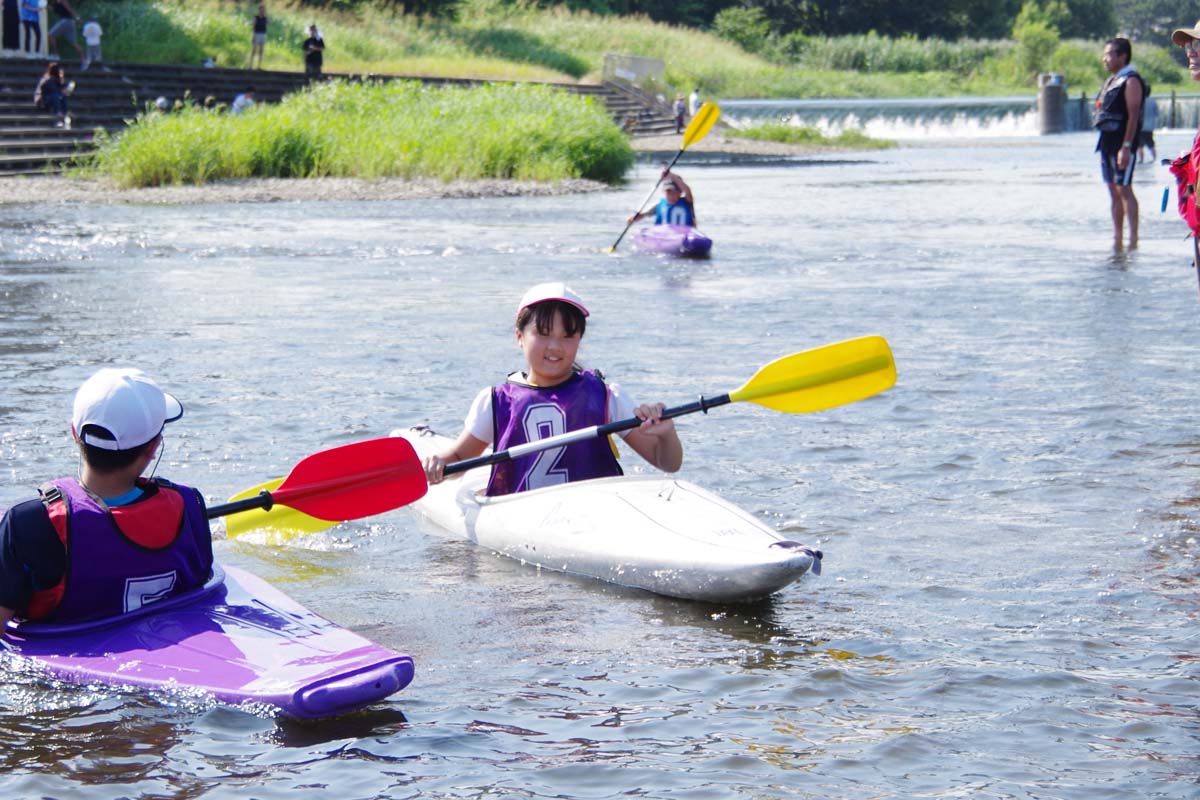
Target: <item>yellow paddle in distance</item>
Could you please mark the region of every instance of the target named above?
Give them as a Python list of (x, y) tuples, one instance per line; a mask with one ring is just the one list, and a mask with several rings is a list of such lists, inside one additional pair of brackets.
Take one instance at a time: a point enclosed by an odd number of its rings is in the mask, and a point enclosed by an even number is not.
[[(704, 138), (712, 128), (720, 116), (720, 108), (715, 104), (706, 102), (701, 106), (684, 131), (682, 144), (680, 149), (659, 177), (651, 191), (639, 206), (636, 213), (640, 213), (647, 203), (653, 198), (662, 180), (663, 175), (672, 168), (687, 148)], [(613, 253), (633, 224), (631, 220), (615, 241), (605, 252)]]
[[(896, 369), (890, 348), (883, 336), (871, 335), (832, 344), (782, 357), (763, 366), (742, 386), (732, 392), (664, 410), (662, 418), (673, 418), (735, 402), (749, 402), (784, 413), (809, 413), (855, 402), (889, 389), (896, 382)], [(634, 428), (642, 423), (641, 418), (631, 418), (577, 430), (447, 465), (443, 473), (448, 475), (507, 461), (541, 451)], [(268, 510), (240, 515), (244, 520), (231, 519), (226, 523), (231, 539), (253, 527), (270, 527), (278, 538), (286, 539), (295, 534), (316, 532), (337, 524), (276, 504)], [(424, 475), (420, 460), (414, 455), (405, 458), (404, 488), (411, 493), (408, 499), (396, 499), (394, 506), (406, 505), (423, 495)], [(240, 493), (237, 497), (254, 497), (270, 484)]]

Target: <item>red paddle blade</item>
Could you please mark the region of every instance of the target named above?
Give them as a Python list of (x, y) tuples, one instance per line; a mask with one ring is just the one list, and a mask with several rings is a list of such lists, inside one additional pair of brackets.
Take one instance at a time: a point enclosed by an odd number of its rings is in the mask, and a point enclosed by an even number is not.
[(428, 487), (421, 461), (410, 443), (400, 437), (387, 437), (354, 443), (316, 453), (299, 462), (279, 487), (271, 493), (273, 502), (321, 519), (342, 521), (363, 518), (404, 506), (424, 496)]

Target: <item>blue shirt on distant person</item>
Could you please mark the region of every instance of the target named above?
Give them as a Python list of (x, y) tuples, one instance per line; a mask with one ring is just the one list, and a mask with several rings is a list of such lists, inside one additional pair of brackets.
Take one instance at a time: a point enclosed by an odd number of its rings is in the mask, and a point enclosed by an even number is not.
[(655, 224), (660, 225), (664, 224), (694, 227), (695, 223), (691, 206), (686, 199), (682, 198), (671, 204), (666, 198), (661, 198), (655, 210)]

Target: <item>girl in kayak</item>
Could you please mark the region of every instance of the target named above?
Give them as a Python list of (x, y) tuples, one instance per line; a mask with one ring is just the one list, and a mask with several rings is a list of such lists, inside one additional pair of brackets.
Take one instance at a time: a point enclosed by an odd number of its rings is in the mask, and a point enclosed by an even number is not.
[[(639, 427), (620, 433), (629, 446), (653, 466), (666, 472), (676, 472), (682, 464), (683, 450), (672, 420), (660, 417), (665, 407), (660, 403), (635, 405), (616, 384), (606, 384), (597, 371), (583, 369), (575, 361), (589, 312), (577, 294), (560, 282), (535, 285), (524, 295), (517, 309), (516, 338), (527, 362), (526, 370), (512, 373), (503, 384), (481, 390), (469, 410), (462, 433), (448, 450), (425, 459), (424, 469), (431, 485), (441, 482), (446, 464), (479, 456), (491, 445), (496, 452), (532, 441), (634, 416), (644, 421)], [(612, 443), (607, 438), (597, 437), (513, 459), (493, 466), (486, 494), (495, 496), (583, 480), (622, 474)]]
[(17, 504), (0, 518), (0, 626), (14, 616), (32, 620), (72, 623), (115, 616), (199, 586), (211, 576), (213, 555), (204, 502), (197, 490), (163, 480), (139, 477), (156, 458), (165, 424), (182, 417), (182, 405), (140, 370), (107, 368), (97, 372), (81, 386), (75, 397), (71, 429), (81, 455), (79, 478), (58, 478), (39, 487), (41, 497)]
[[(664, 169), (662, 180), (662, 188), (664, 196), (653, 210), (656, 225), (670, 224), (691, 227), (696, 227), (693, 194), (689, 186), (676, 174)], [(638, 211), (626, 221), (631, 224), (649, 215), (651, 211)]]

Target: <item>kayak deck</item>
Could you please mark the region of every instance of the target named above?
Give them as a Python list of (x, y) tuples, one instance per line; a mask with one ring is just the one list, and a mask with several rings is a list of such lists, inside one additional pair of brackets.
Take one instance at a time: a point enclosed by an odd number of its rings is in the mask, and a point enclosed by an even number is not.
[(703, 257), (709, 255), (713, 240), (694, 227), (675, 225), (653, 225), (638, 228), (633, 235), (633, 245), (641, 250), (656, 253), (688, 257)]
[[(793, 583), (811, 569), (819, 572), (820, 552), (786, 539), (738, 507), (692, 483), (660, 475), (625, 476), (579, 482), (498, 497), (482, 496), (490, 470), (479, 468), (434, 486), (411, 507), (442, 528), (501, 554), (549, 570), (590, 577), (674, 597), (713, 602), (749, 600), (769, 595)], [(444, 448), (450, 440), (420, 429), (392, 431), (408, 439), (421, 456)]]
[(239, 569), (214, 565), (214, 576), (203, 589), (145, 607), (143, 613), (76, 625), (10, 624), (0, 644), (1, 651), (54, 678), (76, 683), (95, 683), (170, 691), (200, 692), (230, 704), (266, 704), (291, 717), (316, 719), (360, 709), (400, 691), (413, 679), (412, 657), (384, 648), (313, 613), (259, 577)]

